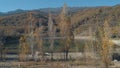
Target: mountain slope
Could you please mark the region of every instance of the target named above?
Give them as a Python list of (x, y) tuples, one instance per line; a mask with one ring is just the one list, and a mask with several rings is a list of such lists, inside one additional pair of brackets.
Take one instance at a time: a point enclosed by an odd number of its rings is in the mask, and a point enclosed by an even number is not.
[[(74, 7), (76, 8), (72, 7), (74, 8), (67, 8), (70, 10), (69, 13), (72, 13), (71, 20), (72, 18), (72, 24), (74, 28), (75, 31), (77, 29), (82, 27), (79, 26), (84, 25), (88, 24), (93, 26), (92, 27), (96, 24), (100, 24), (104, 23), (104, 21), (109, 19), (111, 26), (113, 26), (119, 24), (120, 14), (120, 5), (115, 5), (117, 6), (107, 7), (95, 7), (91, 8), (93, 7), (85, 8), (80, 8)], [(45, 25), (47, 26), (48, 16), (49, 11), (47, 10), (51, 10), (53, 17), (56, 23), (58, 23), (60, 22), (56, 20), (60, 19), (58, 17), (61, 9), (59, 8), (47, 8), (45, 9), (29, 10), (20, 10), (20, 9), (15, 11), (7, 12), (9, 13), (5, 15), (7, 16), (0, 16), (0, 26), (22, 26), (24, 22), (25, 23), (28, 23), (27, 18), (28, 20), (27, 14), (30, 12), (34, 13), (33, 14), (34, 20), (35, 18), (37, 23), (39, 18), (39, 22), (41, 22)]]

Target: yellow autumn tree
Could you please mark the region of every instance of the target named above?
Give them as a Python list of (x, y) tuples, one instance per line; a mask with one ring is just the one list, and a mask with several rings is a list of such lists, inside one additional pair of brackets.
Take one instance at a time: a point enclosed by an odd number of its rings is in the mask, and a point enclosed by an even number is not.
[(64, 39), (61, 39), (61, 45), (63, 45), (63, 49), (65, 54), (64, 57), (65, 60), (68, 60), (68, 55), (71, 44), (72, 45), (74, 38), (73, 31), (72, 30), (71, 19), (67, 12), (67, 6), (68, 5), (64, 4), (62, 11), (60, 15), (60, 23), (59, 24), (61, 37), (64, 37)]
[(22, 36), (19, 41), (20, 42), (19, 51), (19, 57), (20, 61), (25, 61), (27, 58), (27, 56), (29, 52), (29, 47), (26, 39), (28, 38), (26, 36)]
[(98, 31), (97, 36), (98, 43), (99, 47), (98, 45), (99, 50), (98, 50), (100, 53), (101, 58), (103, 63), (104, 63), (105, 68), (109, 68), (109, 66), (111, 63), (111, 54), (112, 46), (112, 42), (110, 38), (110, 32), (107, 31), (110, 31), (109, 25), (107, 21), (105, 21), (103, 25), (103, 27), (98, 27)]
[(42, 34), (43, 30), (43, 26), (39, 26), (38, 29), (37, 27), (34, 34), (36, 43), (37, 47), (36, 45), (37, 49), (35, 50), (37, 50), (41, 53), (39, 53), (41, 57), (40, 58), (40, 59), (42, 63), (45, 59), (44, 60), (44, 55), (43, 42), (43, 32)]

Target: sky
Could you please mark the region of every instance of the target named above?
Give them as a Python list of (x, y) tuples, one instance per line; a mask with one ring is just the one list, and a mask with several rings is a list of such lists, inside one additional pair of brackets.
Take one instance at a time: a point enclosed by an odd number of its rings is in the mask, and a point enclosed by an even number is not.
[(50, 7), (52, 8), (61, 7), (65, 2), (68, 6), (73, 7), (86, 7), (101, 6), (113, 6), (117, 4), (120, 4), (120, 0), (0, 0), (0, 12), (5, 12), (12, 11), (17, 9), (30, 10), (35, 9), (46, 8), (50, 8)]

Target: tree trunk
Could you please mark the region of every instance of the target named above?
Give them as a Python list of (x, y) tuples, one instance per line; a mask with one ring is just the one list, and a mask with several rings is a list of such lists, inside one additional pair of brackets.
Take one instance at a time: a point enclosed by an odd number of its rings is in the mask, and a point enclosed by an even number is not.
[(51, 52), (51, 61), (53, 61), (53, 52)]
[(3, 56), (2, 51), (2, 46), (0, 49), (0, 60), (2, 60), (2, 54)]
[(105, 68), (109, 68), (109, 63), (107, 62), (105, 62)]
[(65, 56), (65, 59), (67, 62), (68, 58), (68, 51), (67, 49)]

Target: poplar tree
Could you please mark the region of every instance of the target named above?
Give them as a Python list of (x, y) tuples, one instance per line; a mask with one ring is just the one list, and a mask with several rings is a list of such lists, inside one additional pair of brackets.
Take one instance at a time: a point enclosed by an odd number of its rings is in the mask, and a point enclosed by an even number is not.
[(107, 21), (105, 21), (103, 25), (103, 27), (98, 27), (97, 37), (98, 43), (99, 41), (98, 46), (99, 50), (101, 59), (102, 59), (102, 61), (104, 64), (105, 68), (109, 68), (109, 66), (111, 62), (111, 57), (112, 43), (110, 37), (110, 32), (107, 31), (110, 31), (109, 25)]
[(36, 44), (37, 49), (35, 50), (37, 50), (41, 53), (39, 53), (41, 57), (40, 58), (41, 61), (44, 61), (44, 54), (43, 41), (43, 37), (44, 39), (43, 34), (44, 36), (43, 29), (43, 25), (42, 27), (40, 23), (39, 22), (39, 27), (37, 28), (36, 29), (34, 33)]
[(50, 48), (51, 56), (51, 60), (53, 60), (53, 56), (54, 44), (54, 38), (52, 37), (55, 37), (55, 31), (54, 22), (53, 24), (51, 13), (49, 13), (48, 28), (49, 37), (50, 39), (49, 40), (50, 44)]
[(29, 47), (28, 43), (26, 39), (28, 38), (26, 37), (28, 36), (25, 35), (21, 36), (21, 37), (19, 41), (20, 42), (19, 49), (19, 57), (20, 61), (25, 61), (27, 58), (27, 56), (29, 52)]
[(60, 33), (62, 37), (63, 37), (65, 38), (61, 40), (61, 45), (63, 45), (63, 49), (65, 53), (64, 57), (66, 61), (67, 59), (68, 61), (68, 55), (70, 47), (72, 44), (74, 38), (71, 24), (71, 20), (70, 16), (68, 16), (67, 10), (67, 6), (68, 5), (64, 4), (62, 11), (60, 15), (60, 24), (59, 22), (60, 29)]

